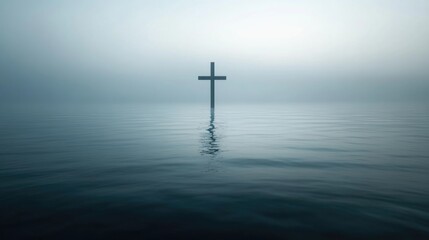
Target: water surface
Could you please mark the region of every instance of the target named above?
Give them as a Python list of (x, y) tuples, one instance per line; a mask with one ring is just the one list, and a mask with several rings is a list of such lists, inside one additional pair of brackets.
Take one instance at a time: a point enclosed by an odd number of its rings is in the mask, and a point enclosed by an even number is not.
[(154, 105), (3, 105), (0, 114), (0, 239), (286, 239), (342, 238), (429, 239), (429, 111), (425, 106), (384, 104), (360, 105), (351, 104), (219, 105), (215, 116), (210, 116), (207, 106), (171, 104)]

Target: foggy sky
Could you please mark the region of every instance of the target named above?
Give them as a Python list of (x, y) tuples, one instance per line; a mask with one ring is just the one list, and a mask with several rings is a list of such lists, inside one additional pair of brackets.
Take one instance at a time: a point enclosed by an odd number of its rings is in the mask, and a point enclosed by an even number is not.
[(209, 75), (209, 62), (215, 61), (217, 75), (227, 75), (228, 80), (216, 82), (217, 102), (251, 102), (272, 101), (276, 102), (315, 101), (429, 101), (429, 0), (329, 0), (277, 1), (273, 0), (255, 1), (158, 1), (45, 1), (2, 0), (0, 6), (0, 102), (30, 102), (34, 101), (63, 102), (208, 102), (209, 81), (197, 81), (197, 75)]

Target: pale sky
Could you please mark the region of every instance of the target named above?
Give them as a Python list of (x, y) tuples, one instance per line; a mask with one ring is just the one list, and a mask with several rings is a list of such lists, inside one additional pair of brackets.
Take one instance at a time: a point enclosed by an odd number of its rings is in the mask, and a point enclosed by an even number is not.
[(0, 4), (0, 101), (117, 101), (156, 102), (205, 101), (209, 90), (208, 82), (198, 81), (196, 76), (209, 74), (209, 62), (215, 61), (218, 75), (228, 75), (228, 81), (217, 83), (218, 101), (312, 101), (429, 100), (429, 0), (330, 0), (276, 1), (272, 0), (248, 1), (69, 1), (37, 1), (3, 0)]

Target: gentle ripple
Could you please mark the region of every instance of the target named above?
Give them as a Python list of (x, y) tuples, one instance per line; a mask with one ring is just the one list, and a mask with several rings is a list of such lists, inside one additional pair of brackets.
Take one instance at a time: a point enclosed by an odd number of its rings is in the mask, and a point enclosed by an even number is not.
[(211, 118), (206, 107), (198, 105), (14, 105), (2, 106), (0, 114), (0, 239), (7, 239), (286, 239), (369, 239), (429, 239), (429, 112), (427, 107), (416, 105), (295, 104), (291, 105), (219, 105), (216, 116)]

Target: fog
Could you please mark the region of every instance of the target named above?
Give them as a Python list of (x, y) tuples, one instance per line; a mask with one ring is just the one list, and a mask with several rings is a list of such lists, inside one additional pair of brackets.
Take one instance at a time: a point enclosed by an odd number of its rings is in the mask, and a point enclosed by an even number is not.
[(216, 61), (216, 74), (228, 76), (227, 81), (216, 82), (217, 102), (277, 102), (410, 101), (425, 102), (429, 100), (429, 26), (429, 2), (425, 0), (373, 0), (353, 1), (349, 0), (259, 1), (74, 1), (35, 1), (5, 0), (0, 2), (0, 102), (207, 102), (209, 98), (209, 82), (196, 80), (198, 75), (209, 75), (209, 62)]

